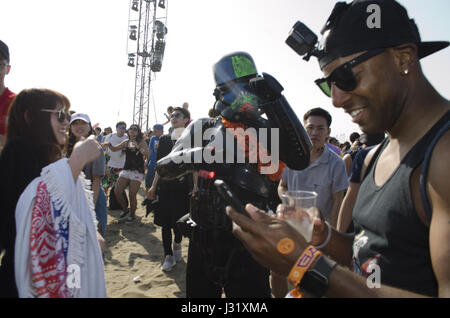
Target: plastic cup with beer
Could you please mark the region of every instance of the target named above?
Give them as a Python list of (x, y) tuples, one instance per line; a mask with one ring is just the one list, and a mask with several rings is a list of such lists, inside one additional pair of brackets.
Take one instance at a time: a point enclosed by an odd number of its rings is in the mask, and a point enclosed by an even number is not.
[(312, 191), (299, 190), (297, 191), (288, 191), (282, 194), (282, 202), (285, 208), (278, 211), (278, 217), (285, 220), (299, 232), (300, 232), (307, 242), (311, 241), (314, 224), (314, 220), (318, 215), (318, 211), (316, 205), (317, 193)]

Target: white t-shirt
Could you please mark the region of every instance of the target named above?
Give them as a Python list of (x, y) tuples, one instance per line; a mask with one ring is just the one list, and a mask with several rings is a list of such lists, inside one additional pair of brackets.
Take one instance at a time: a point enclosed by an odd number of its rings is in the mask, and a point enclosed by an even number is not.
[(330, 222), (332, 206), (332, 195), (340, 191), (347, 189), (349, 184), (348, 178), (344, 161), (332, 151), (325, 146), (323, 154), (306, 168), (300, 171), (293, 170), (287, 167), (284, 170), (282, 174), (282, 181), (287, 184), (288, 190), (298, 190), (315, 191), (318, 195), (316, 205), (322, 213), (327, 221)]
[[(110, 159), (107, 164), (108, 167), (117, 168), (123, 169), (125, 162), (125, 153), (121, 151), (115, 151), (115, 152), (108, 148), (108, 152), (110, 156)], [(117, 137), (117, 133), (113, 133), (106, 136), (105, 139), (104, 143), (111, 143), (112, 146), (116, 146), (123, 142), (123, 141), (128, 139), (128, 137), (125, 133), (122, 137)]]

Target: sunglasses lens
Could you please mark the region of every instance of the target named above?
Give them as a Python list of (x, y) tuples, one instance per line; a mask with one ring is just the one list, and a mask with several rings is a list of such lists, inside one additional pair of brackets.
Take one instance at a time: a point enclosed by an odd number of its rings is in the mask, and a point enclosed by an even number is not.
[(357, 83), (356, 78), (350, 66), (344, 65), (340, 67), (333, 72), (330, 80), (336, 84), (341, 90), (347, 91), (351, 91), (355, 89), (357, 85)]
[(324, 79), (325, 80), (317, 81), (316, 83), (322, 91), (324, 93), (329, 97), (331, 97), (331, 86), (328, 81)]
[(64, 110), (60, 110), (58, 113), (58, 118), (59, 122), (63, 123), (65, 119), (66, 120), (67, 120), (69, 123), (71, 119), (71, 115), (70, 114), (65, 112)]
[(344, 64), (340, 67), (333, 71), (331, 75), (327, 78), (324, 78), (316, 81), (316, 83), (322, 91), (329, 97), (331, 97), (332, 83), (333, 83), (342, 90), (347, 92), (351, 91), (355, 89), (357, 85), (357, 81), (355, 76), (350, 66)]

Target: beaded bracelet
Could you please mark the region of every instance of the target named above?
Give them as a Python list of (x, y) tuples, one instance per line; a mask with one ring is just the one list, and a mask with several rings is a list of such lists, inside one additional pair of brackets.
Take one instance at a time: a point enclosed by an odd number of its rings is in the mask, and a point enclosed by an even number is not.
[(327, 224), (328, 233), (325, 241), (321, 244), (317, 246), (313, 246), (317, 249), (320, 249), (324, 247), (329, 243), (331, 236), (332, 232), (330, 224), (326, 221), (325, 222), (326, 226)]

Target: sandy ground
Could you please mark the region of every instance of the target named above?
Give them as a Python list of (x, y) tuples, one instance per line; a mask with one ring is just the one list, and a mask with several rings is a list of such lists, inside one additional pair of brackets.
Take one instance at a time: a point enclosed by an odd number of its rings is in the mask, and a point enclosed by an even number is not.
[[(141, 187), (137, 197), (138, 205), (136, 213), (137, 219), (133, 224), (126, 224), (118, 221), (120, 210), (108, 210), (108, 223), (105, 236), (107, 248), (105, 254), (105, 273), (107, 292), (107, 296), (112, 298), (125, 297), (131, 297), (135, 298), (146, 297), (171, 298), (180, 298), (185, 297), (185, 279), (188, 244), (188, 238), (183, 238), (182, 245), (183, 259), (169, 272), (165, 272), (160, 269), (164, 255), (161, 238), (161, 227), (153, 225), (153, 213), (145, 218), (145, 207), (140, 204), (144, 201), (145, 190)], [(139, 281), (134, 281), (136, 276), (140, 277)]]

